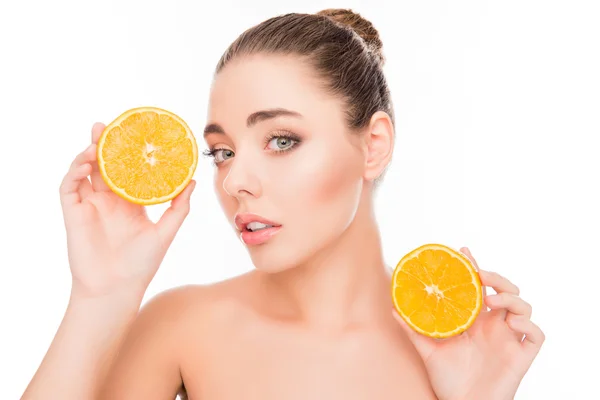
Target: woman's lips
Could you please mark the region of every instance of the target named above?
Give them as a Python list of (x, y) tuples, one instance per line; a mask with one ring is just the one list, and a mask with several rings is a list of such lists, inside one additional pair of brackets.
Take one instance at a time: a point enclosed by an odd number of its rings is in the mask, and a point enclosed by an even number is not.
[(267, 242), (270, 238), (281, 230), (281, 226), (273, 226), (275, 227), (264, 228), (253, 232), (248, 230), (242, 231), (240, 237), (243, 242), (247, 245), (258, 245)]
[[(248, 245), (258, 245), (267, 242), (270, 238), (281, 230), (281, 225), (267, 219), (257, 214), (245, 213), (240, 213), (235, 216), (234, 221), (237, 229), (241, 232), (240, 237), (243, 242)], [(250, 224), (255, 226), (258, 224), (268, 225), (268, 226), (260, 229), (250, 230), (248, 226)]]

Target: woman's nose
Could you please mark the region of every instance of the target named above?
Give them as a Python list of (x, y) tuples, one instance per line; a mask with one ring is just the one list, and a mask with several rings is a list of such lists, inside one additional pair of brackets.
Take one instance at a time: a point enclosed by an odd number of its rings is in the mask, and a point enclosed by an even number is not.
[(227, 175), (223, 182), (223, 187), (226, 193), (231, 196), (236, 198), (248, 196), (257, 197), (261, 197), (261, 186), (255, 170), (255, 165), (242, 157), (236, 156), (231, 160), (231, 164)]

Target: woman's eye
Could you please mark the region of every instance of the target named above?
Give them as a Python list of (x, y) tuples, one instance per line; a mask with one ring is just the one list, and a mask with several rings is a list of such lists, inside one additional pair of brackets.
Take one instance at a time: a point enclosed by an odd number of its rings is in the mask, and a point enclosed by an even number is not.
[(269, 142), (267, 146), (269, 149), (277, 151), (282, 151), (287, 150), (296, 144), (296, 141), (293, 139), (285, 137), (276, 137), (269, 141)]
[(232, 150), (226, 149), (218, 149), (214, 151), (214, 158), (215, 158), (214, 162), (216, 163), (220, 163), (227, 160), (227, 159), (232, 158), (235, 154)]

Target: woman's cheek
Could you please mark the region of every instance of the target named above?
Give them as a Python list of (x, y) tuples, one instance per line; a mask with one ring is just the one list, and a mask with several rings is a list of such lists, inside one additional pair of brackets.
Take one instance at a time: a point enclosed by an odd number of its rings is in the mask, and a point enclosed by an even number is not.
[(289, 193), (294, 197), (294, 202), (305, 209), (319, 214), (324, 213), (320, 217), (325, 219), (329, 217), (347, 218), (349, 214), (353, 214), (359, 202), (362, 189), (362, 169), (363, 161), (353, 148), (343, 148), (336, 151), (331, 151), (329, 146), (322, 146), (318, 152), (312, 152), (312, 157), (304, 159), (298, 162), (294, 170), (294, 179), (287, 182), (293, 182), (294, 186), (289, 188)]

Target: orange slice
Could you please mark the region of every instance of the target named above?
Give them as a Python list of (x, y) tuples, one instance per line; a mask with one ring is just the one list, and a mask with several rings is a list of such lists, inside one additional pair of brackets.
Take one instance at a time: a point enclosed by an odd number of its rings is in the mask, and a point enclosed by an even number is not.
[(167, 202), (178, 195), (192, 179), (198, 162), (198, 153), (196, 140), (187, 124), (179, 117), (173, 113), (156, 107), (142, 107), (127, 110), (105, 128), (98, 142), (97, 155), (99, 170), (105, 182), (112, 191), (126, 200), (141, 205), (149, 205)]
[(482, 287), (479, 275), (468, 258), (461, 253), (441, 244), (426, 244), (406, 254), (395, 267), (392, 279), (392, 297), (395, 309), (411, 328), (421, 334), (435, 338), (447, 338), (462, 333), (472, 325), (482, 308)]

